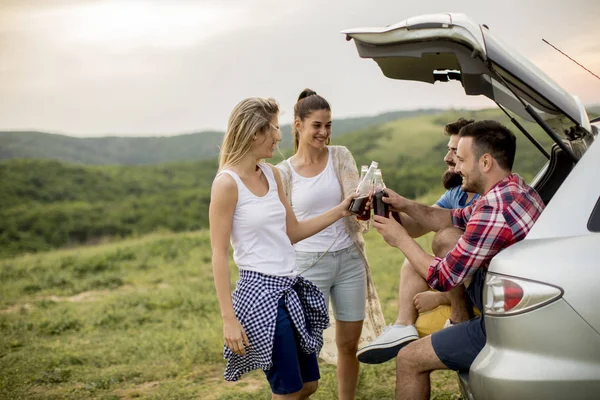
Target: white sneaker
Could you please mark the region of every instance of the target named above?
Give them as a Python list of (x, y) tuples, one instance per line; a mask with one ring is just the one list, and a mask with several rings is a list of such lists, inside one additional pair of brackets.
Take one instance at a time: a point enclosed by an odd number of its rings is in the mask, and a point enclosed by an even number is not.
[(409, 343), (418, 339), (418, 334), (414, 325), (404, 326), (406, 325), (390, 325), (384, 329), (383, 333), (366, 346), (358, 350), (357, 357), (360, 362), (370, 364), (379, 364), (390, 360), (396, 357), (401, 348)]

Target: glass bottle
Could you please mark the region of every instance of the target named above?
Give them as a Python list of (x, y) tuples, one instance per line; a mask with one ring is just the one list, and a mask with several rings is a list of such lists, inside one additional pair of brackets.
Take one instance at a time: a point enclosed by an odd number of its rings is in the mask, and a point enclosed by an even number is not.
[(383, 202), (383, 197), (388, 197), (384, 190), (386, 187), (383, 180), (381, 170), (377, 169), (374, 175), (374, 191), (373, 208), (374, 214), (388, 218), (389, 216), (389, 204)]
[[(363, 207), (363, 212), (359, 215), (357, 217), (358, 220), (366, 221), (370, 220), (371, 213), (370, 210), (371, 209), (367, 210)], [(366, 165), (362, 165), (361, 168), (361, 173), (360, 177), (359, 182), (363, 179), (367, 172), (370, 166)]]
[(360, 181), (358, 186), (356, 190), (358, 194), (356, 198), (352, 200), (349, 209), (353, 214), (358, 215), (363, 215), (365, 212), (366, 205), (370, 196), (372, 192), (372, 183), (378, 163), (374, 161), (372, 161), (364, 177)]

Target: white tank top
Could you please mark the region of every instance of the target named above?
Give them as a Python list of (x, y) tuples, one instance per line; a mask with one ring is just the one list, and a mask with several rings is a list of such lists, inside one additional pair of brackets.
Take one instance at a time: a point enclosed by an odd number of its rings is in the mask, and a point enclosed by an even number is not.
[[(292, 172), (292, 183), (291, 202), (294, 213), (299, 221), (317, 216), (338, 205), (343, 199), (341, 187), (335, 173), (331, 152), (329, 151), (327, 165), (321, 173), (313, 177), (304, 177), (296, 173), (288, 158), (288, 163)], [(318, 252), (335, 251), (347, 248), (354, 244), (345, 229), (344, 219), (340, 219), (333, 224), (316, 234), (295, 244), (295, 250), (305, 252)]]
[(267, 194), (261, 197), (254, 195), (244, 184), (238, 175), (230, 170), (222, 170), (218, 175), (225, 173), (233, 177), (236, 182), (238, 190), (238, 198), (233, 217), (231, 236), (231, 243), (234, 250), (233, 257), (235, 262), (240, 270), (248, 270), (270, 275), (293, 277), (297, 275), (294, 248), (286, 232), (286, 210), (279, 197), (277, 185), (272, 169), (267, 164), (258, 164), (267, 179), (269, 187)]

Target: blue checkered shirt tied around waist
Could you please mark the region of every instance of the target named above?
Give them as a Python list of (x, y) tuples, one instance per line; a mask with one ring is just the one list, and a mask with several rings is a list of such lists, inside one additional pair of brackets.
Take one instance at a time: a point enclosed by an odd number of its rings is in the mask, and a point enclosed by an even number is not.
[(328, 313), (323, 294), (314, 284), (300, 276), (288, 277), (267, 275), (254, 271), (240, 270), (240, 277), (232, 296), (235, 314), (245, 331), (249, 342), (245, 357), (234, 353), (224, 345), (224, 358), (228, 360), (224, 375), (225, 380), (236, 381), (244, 374), (255, 369), (269, 370), (272, 366), (272, 352), (279, 299), (283, 297), (299, 342), (301, 350), (307, 354), (315, 352), (319, 353), (323, 345), (323, 332), (329, 325)]

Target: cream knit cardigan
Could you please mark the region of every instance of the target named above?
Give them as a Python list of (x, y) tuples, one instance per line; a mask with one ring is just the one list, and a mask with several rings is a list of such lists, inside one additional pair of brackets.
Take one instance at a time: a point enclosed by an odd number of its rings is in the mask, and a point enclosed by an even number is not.
[[(379, 300), (373, 281), (365, 250), (365, 242), (362, 234), (369, 230), (369, 222), (359, 221), (354, 216), (344, 217), (346, 231), (357, 246), (363, 259), (366, 271), (367, 281), (366, 315), (359, 343), (359, 348), (367, 344), (374, 339), (381, 333), (385, 323)], [(344, 198), (350, 195), (358, 185), (359, 176), (354, 158), (348, 149), (343, 146), (328, 146), (334, 165), (335, 174), (341, 187)], [(332, 314), (331, 307), (329, 307), (331, 326), (324, 333), (324, 345), (319, 356), (328, 363), (337, 364), (337, 348), (335, 344), (335, 321)], [(285, 194), (291, 204), (292, 182), (292, 172), (288, 163), (284, 161), (277, 165), (280, 171)]]

